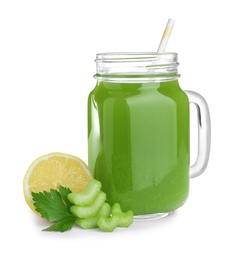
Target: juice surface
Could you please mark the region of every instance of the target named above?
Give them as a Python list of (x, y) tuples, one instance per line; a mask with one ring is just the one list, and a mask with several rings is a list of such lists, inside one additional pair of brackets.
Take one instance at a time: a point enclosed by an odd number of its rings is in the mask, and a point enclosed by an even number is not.
[(133, 210), (135, 215), (170, 212), (181, 206), (187, 198), (189, 187), (189, 104), (187, 96), (180, 88), (177, 80), (166, 82), (126, 83), (99, 82), (95, 88), (90, 94), (88, 102), (88, 164), (93, 173), (95, 178), (102, 182), (102, 189), (106, 192), (108, 203), (119, 202), (123, 210)]

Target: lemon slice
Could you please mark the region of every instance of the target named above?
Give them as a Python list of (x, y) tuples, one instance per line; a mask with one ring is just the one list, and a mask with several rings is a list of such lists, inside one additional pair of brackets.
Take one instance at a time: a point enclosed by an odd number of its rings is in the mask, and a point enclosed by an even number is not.
[(79, 192), (83, 190), (88, 183), (92, 177), (92, 175), (87, 165), (79, 158), (75, 156), (69, 154), (61, 153), (51, 153), (42, 156), (34, 160), (28, 169), (24, 177), (23, 182), (23, 186), (24, 196), (27, 203), (34, 212), (38, 214), (35, 209), (33, 202), (31, 193), (34, 192), (36, 193), (44, 191), (50, 191), (51, 188), (58, 190), (61, 185), (68, 188), (73, 192)]

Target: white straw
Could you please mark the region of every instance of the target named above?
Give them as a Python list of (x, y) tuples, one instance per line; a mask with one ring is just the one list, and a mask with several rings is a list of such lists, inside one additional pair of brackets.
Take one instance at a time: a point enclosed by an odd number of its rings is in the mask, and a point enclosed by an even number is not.
[(171, 33), (175, 22), (173, 19), (169, 19), (168, 21), (162, 37), (158, 48), (157, 53), (164, 53), (169, 39)]

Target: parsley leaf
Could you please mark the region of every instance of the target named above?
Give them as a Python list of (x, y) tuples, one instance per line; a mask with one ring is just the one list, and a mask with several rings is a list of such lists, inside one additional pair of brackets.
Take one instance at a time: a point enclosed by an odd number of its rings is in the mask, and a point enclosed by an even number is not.
[(42, 230), (44, 231), (59, 231), (63, 232), (71, 229), (72, 228), (76, 218), (73, 216), (66, 218), (61, 220), (57, 222), (51, 226), (45, 229)]
[(45, 191), (37, 193), (32, 192), (32, 196), (34, 201), (35, 210), (40, 213), (42, 217), (47, 219), (50, 222), (57, 222), (48, 228), (43, 229), (49, 231), (59, 231), (63, 232), (72, 228), (74, 221), (75, 223), (76, 217), (71, 213), (70, 208), (73, 204), (68, 200), (67, 196), (71, 191), (71, 190), (60, 185), (59, 191), (52, 189), (51, 188), (49, 192)]

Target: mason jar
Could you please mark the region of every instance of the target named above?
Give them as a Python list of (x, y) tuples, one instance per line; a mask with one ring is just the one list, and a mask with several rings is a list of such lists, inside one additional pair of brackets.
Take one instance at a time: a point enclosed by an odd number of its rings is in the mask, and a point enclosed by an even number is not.
[[(204, 98), (195, 92), (182, 90), (179, 85), (178, 60), (176, 53), (101, 53), (96, 56), (97, 72), (94, 77), (97, 81), (96, 85), (89, 95), (88, 102), (88, 164), (95, 178), (101, 182), (103, 191), (107, 194), (107, 201), (111, 204), (119, 202), (123, 211), (132, 210), (136, 219), (152, 219), (167, 216), (184, 204), (188, 197), (190, 177), (195, 177), (201, 174), (207, 166), (210, 150), (210, 118), (208, 106)], [(194, 103), (197, 107), (199, 136), (198, 146), (199, 150), (195, 164), (190, 167), (190, 103)]]

